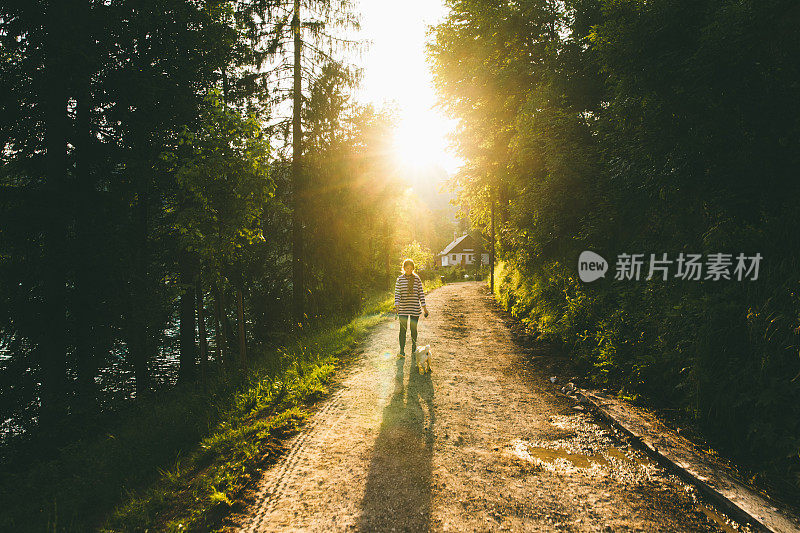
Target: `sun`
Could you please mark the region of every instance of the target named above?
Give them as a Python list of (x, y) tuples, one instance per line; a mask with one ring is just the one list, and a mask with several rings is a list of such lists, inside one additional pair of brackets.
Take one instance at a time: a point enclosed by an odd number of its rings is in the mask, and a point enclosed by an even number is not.
[(458, 165), (458, 161), (448, 152), (446, 137), (452, 126), (449, 122), (433, 111), (407, 109), (403, 111), (394, 134), (394, 148), (399, 164), (414, 169), (440, 167), (452, 173)]
[(413, 167), (430, 166), (438, 163), (443, 151), (440, 141), (435, 134), (435, 125), (418, 117), (404, 117), (395, 131), (394, 138), (394, 146), (396, 154), (402, 164)]

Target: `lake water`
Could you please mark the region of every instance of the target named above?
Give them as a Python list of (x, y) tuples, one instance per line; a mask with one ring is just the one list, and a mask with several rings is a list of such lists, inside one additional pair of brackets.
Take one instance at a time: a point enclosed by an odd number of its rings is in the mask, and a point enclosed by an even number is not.
[[(134, 371), (127, 359), (127, 346), (119, 340), (112, 348), (98, 370), (95, 380), (98, 390), (98, 398), (100, 410), (105, 412), (122, 408), (136, 397)], [(177, 325), (172, 325), (164, 331), (162, 341), (155, 358), (150, 363), (151, 389), (156, 391), (173, 386), (177, 382), (179, 363), (179, 331)], [(0, 448), (8, 444), (14, 437), (22, 434), (37, 423), (36, 415), (39, 405), (39, 398), (34, 393), (32, 399), (22, 407), (16, 405), (16, 412), (7, 406), (0, 407)], [(6, 346), (0, 349), (0, 376), (9, 371), (8, 367), (11, 361), (11, 353)], [(209, 344), (209, 360), (213, 362), (216, 349), (214, 342), (214, 332), (211, 328), (207, 333)], [(73, 385), (76, 379), (75, 364), (70, 364), (67, 374), (68, 378)], [(16, 382), (7, 378), (15, 376), (7, 376), (0, 383)], [(33, 369), (29, 368), (24, 372), (32, 373)]]

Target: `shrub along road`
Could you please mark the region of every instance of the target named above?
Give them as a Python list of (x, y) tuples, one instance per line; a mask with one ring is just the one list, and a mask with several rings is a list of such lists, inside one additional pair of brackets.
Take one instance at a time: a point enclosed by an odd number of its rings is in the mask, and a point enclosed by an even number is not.
[(427, 297), (431, 318), (419, 321), (420, 344), (431, 344), (433, 374), (419, 375), (410, 358), (396, 360), (398, 323), (394, 321), (378, 326), (362, 345), (358, 362), (343, 370), (329, 398), (321, 404), (304, 429), (290, 441), (284, 458), (264, 472), (263, 480), (250, 496), (249, 513), (234, 517), (235, 527), (251, 531), (504, 531), (721, 531), (742, 530), (698, 498), (693, 489), (655, 464), (588, 413), (575, 409), (575, 401), (559, 393), (545, 373), (525, 361), (523, 350), (514, 340), (484, 283), (455, 283), (439, 288)]

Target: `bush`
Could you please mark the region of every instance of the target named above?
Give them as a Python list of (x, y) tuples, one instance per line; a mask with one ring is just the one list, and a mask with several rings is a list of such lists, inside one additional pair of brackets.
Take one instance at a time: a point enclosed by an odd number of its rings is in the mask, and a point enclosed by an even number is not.
[(477, 269), (474, 265), (463, 266), (459, 265), (440, 267), (435, 270), (436, 274), (441, 278), (443, 282), (449, 283), (463, 281), (479, 281), (485, 279), (488, 274), (488, 267), (484, 265)]

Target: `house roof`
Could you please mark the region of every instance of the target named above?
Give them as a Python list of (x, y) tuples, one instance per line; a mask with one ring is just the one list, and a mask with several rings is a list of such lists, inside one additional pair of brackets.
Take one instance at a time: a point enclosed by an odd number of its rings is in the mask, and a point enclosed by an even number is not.
[(448, 244), (443, 251), (440, 252), (439, 255), (445, 255), (447, 254), (456, 246), (462, 241), (470, 235), (468, 234), (464, 234)]
[[(439, 256), (446, 255), (456, 248), (464, 241), (468, 238), (474, 240), (470, 234), (464, 234), (448, 244), (443, 251), (439, 252)], [(482, 251), (483, 247), (479, 244), (477, 244), (476, 249)]]

